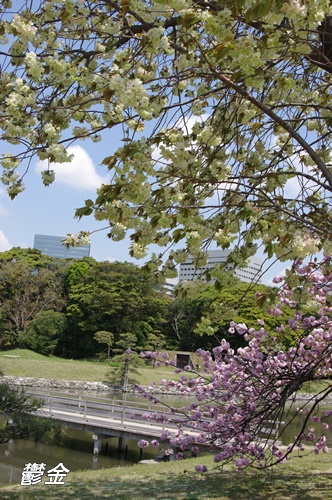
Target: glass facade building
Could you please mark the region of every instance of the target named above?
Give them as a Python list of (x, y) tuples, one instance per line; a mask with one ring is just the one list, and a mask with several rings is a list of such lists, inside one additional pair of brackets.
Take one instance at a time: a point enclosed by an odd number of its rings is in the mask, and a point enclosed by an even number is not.
[(40, 235), (36, 234), (34, 238), (34, 248), (40, 250), (43, 254), (58, 258), (79, 259), (90, 256), (90, 244), (79, 247), (72, 247), (66, 248), (63, 243), (64, 238), (66, 237), (62, 236)]

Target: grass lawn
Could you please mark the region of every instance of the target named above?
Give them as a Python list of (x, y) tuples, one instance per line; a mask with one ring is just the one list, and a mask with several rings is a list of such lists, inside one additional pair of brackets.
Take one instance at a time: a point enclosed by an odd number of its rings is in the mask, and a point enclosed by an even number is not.
[[(0, 369), (3, 375), (12, 376), (66, 380), (101, 382), (105, 381), (106, 373), (110, 370), (106, 362), (98, 362), (70, 360), (49, 356), (44, 356), (25, 349), (16, 349), (8, 351), (0, 351)], [(153, 370), (151, 366), (145, 368), (139, 368), (139, 375), (135, 376), (142, 385), (149, 385), (153, 382), (160, 384), (162, 379), (178, 379), (181, 375), (174, 373), (174, 367), (161, 367)], [(12, 358), (6, 356), (19, 356), (19, 358)]]
[[(311, 454), (306, 457), (293, 459), (270, 470), (257, 471), (249, 470), (239, 474), (229, 469), (222, 472), (213, 470), (213, 462), (211, 457), (164, 463), (153, 465), (140, 465), (71, 473), (66, 477), (64, 485), (10, 486), (0, 488), (0, 499), (56, 499), (54, 498), (85, 500), (107, 498), (114, 500), (198, 500), (264, 500), (268, 499), (289, 500), (325, 500), (332, 499), (332, 468), (330, 455), (316, 455)], [(207, 473), (194, 473), (194, 465), (204, 463), (210, 468)]]
[[(6, 351), (0, 351), (0, 371), (3, 375), (25, 377), (65, 380), (70, 380), (96, 382), (104, 382), (109, 368), (106, 362), (74, 360), (65, 359), (51, 356), (45, 356), (26, 349), (17, 349)], [(151, 366), (144, 368), (139, 368), (139, 376), (135, 376), (141, 385), (150, 385), (154, 382), (159, 385), (163, 379), (169, 379), (178, 380), (182, 374), (174, 374), (174, 367), (160, 367), (153, 370)], [(330, 381), (318, 381), (304, 384), (302, 392), (318, 392), (328, 385)], [(6, 357), (8, 356), (19, 356), (19, 358)], [(186, 376), (190, 376), (188, 372)]]

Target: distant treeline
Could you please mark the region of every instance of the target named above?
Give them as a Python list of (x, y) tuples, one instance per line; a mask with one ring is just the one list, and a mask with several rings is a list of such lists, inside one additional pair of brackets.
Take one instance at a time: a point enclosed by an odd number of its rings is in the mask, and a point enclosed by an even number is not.
[[(127, 262), (97, 262), (91, 257), (78, 260), (52, 258), (35, 249), (14, 248), (0, 254), (0, 348), (26, 347), (41, 353), (73, 358), (85, 358), (118, 353), (129, 347), (137, 351), (169, 349), (193, 351), (200, 347), (209, 349), (217, 345), (223, 337), (227, 337), (233, 347), (244, 344), (242, 337), (228, 334), (230, 319), (257, 327), (257, 318), (261, 318), (267, 325), (276, 326), (281, 320), (267, 314), (255, 300), (255, 292), (266, 293), (266, 287), (259, 285), (248, 290), (248, 286), (232, 277), (224, 281), (227, 285), (217, 288), (211, 285), (200, 286), (198, 291), (187, 296), (170, 297), (165, 287), (147, 270)], [(283, 342), (291, 342), (284, 334)]]

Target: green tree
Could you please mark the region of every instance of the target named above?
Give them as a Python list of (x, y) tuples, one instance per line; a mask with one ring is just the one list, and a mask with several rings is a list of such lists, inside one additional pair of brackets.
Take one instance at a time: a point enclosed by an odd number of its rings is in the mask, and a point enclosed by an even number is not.
[(9, 439), (19, 439), (29, 437), (32, 433), (34, 418), (29, 414), (37, 409), (42, 405), (36, 400), (30, 399), (24, 392), (23, 390), (10, 387), (6, 381), (2, 380), (0, 382), (0, 443), (8, 442)]
[(55, 259), (49, 256), (42, 254), (40, 250), (36, 249), (26, 248), (14, 247), (4, 252), (0, 252), (0, 265), (6, 262), (13, 262), (24, 261), (27, 265), (36, 269), (48, 267)]
[(111, 346), (112, 346), (114, 340), (114, 336), (111, 332), (105, 331), (99, 331), (95, 333), (94, 338), (99, 344), (106, 344), (107, 346), (107, 361), (111, 360), (110, 359)]
[(203, 300), (199, 297), (176, 298), (170, 305), (169, 310), (169, 319), (166, 330), (167, 345), (169, 349), (174, 349), (188, 351), (193, 351), (203, 345), (197, 345), (202, 343), (207, 348), (215, 345), (217, 341), (213, 337), (205, 335), (201, 337), (195, 334), (194, 330), (197, 323), (201, 320), (203, 313), (203, 309), (207, 308), (211, 301), (204, 305)]
[(33, 415), (32, 413), (39, 409), (42, 405), (41, 401), (30, 397), (26, 394), (22, 388), (14, 388), (1, 378), (0, 383), (0, 443), (2, 444), (12, 440), (34, 438), (39, 441), (50, 443), (63, 443), (66, 438), (66, 433), (64, 428), (57, 422)]
[(234, 350), (247, 344), (242, 335), (239, 335), (236, 331), (231, 334), (229, 332), (231, 320), (237, 323), (244, 323), (250, 328), (258, 329), (262, 325), (268, 331), (273, 331), (275, 336), (276, 328), (284, 326), (283, 335), (279, 335), (279, 340), (278, 349), (284, 349), (290, 347), (297, 336), (293, 333), (293, 337), (287, 325), (288, 320), (292, 317), (292, 310), (288, 307), (283, 307), (283, 314), (277, 317), (270, 314), (266, 302), (261, 298), (270, 297), (277, 293), (277, 289), (258, 284), (248, 286), (248, 283), (238, 283), (231, 287), (227, 287), (217, 290), (213, 287), (209, 287), (203, 292), (201, 299), (206, 302), (202, 312), (202, 318), (197, 323), (194, 328), (196, 335), (205, 335), (210, 330), (217, 342), (215, 345), (219, 344), (222, 338), (226, 338)]
[(39, 312), (49, 309), (56, 309), (61, 310), (65, 304), (64, 295), (64, 284), (61, 276), (50, 269), (42, 267), (38, 268), (26, 262), (25, 259), (5, 261), (0, 263), (0, 310), (2, 319), (3, 335), (1, 339), (2, 345), (11, 344), (16, 344), (19, 332), (24, 335), (28, 322), (34, 318)]
[(287, 321), (292, 316), (290, 308), (285, 308), (282, 315), (277, 318), (269, 313), (266, 304), (261, 299), (278, 291), (262, 285), (250, 285), (246, 283), (242, 283), (227, 273), (223, 276), (219, 272), (219, 287), (200, 283), (198, 288), (193, 282), (188, 297), (178, 296), (169, 306), (169, 317), (165, 333), (168, 346), (179, 350), (194, 351), (199, 348), (210, 349), (220, 344), (221, 338), (226, 338), (233, 349), (246, 345), (244, 337), (236, 333), (229, 334), (230, 322), (244, 323), (249, 327), (258, 328), (259, 324), (264, 324), (266, 329), (274, 331), (277, 326), (285, 325), (282, 335), (278, 336), (278, 348), (290, 347), (295, 338), (287, 327)]
[(38, 313), (33, 320), (29, 321), (26, 330), (23, 334), (20, 333), (18, 337), (20, 347), (25, 347), (39, 353), (46, 355), (53, 355), (57, 348), (60, 338), (65, 336), (67, 329), (67, 319), (64, 313), (57, 312), (53, 310), (46, 310)]
[(69, 287), (70, 287), (81, 281), (83, 277), (88, 271), (96, 262), (93, 258), (89, 257), (84, 257), (84, 258), (77, 260), (71, 264), (68, 268), (66, 272), (66, 281)]
[(91, 356), (97, 353), (98, 343), (93, 337), (93, 332), (104, 331), (112, 332), (116, 343), (121, 333), (131, 331), (135, 336), (137, 343), (143, 349), (152, 333), (160, 335), (169, 300), (155, 289), (152, 274), (130, 263), (123, 263), (95, 262), (80, 276), (69, 287), (69, 299), (66, 313), (69, 321), (69, 332), (64, 342), (63, 348), (66, 355), (77, 357)]
[(120, 387), (123, 392), (128, 392), (128, 384), (138, 384), (140, 379), (139, 374), (140, 376), (139, 368), (144, 366), (144, 362), (137, 353), (132, 353), (129, 355), (125, 353), (121, 355), (120, 354), (113, 357), (112, 361), (120, 366), (110, 368), (106, 375), (106, 381)]
[(94, 332), (101, 331), (105, 331), (116, 332), (117, 326), (117, 317), (121, 310), (121, 299), (119, 287), (112, 279), (111, 274), (111, 264), (106, 262), (102, 263), (95, 262), (87, 268), (84, 265), (84, 272), (76, 275), (75, 280), (72, 280), (69, 287), (68, 304), (66, 313), (69, 321), (69, 334), (65, 340), (65, 353), (73, 357), (83, 357), (95, 355), (98, 349), (98, 342), (93, 338)]
[(144, 362), (136, 350), (140, 350), (139, 346), (137, 346), (137, 339), (134, 334), (127, 332), (121, 334), (114, 350), (114, 351), (119, 353), (112, 358), (112, 362), (120, 366), (110, 368), (106, 375), (108, 381), (120, 386), (123, 392), (127, 392), (129, 384), (137, 384), (139, 381), (139, 368), (144, 366)]

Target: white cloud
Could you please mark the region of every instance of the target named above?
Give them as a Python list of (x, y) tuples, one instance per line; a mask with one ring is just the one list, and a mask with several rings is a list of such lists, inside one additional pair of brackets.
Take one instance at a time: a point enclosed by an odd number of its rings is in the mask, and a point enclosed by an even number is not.
[[(78, 145), (68, 147), (68, 153), (74, 155), (73, 160), (69, 163), (52, 163), (49, 168), (55, 171), (55, 183), (63, 184), (79, 190), (95, 190), (100, 187), (102, 183), (106, 183), (108, 179), (98, 174), (92, 159), (84, 149)], [(47, 168), (47, 160), (37, 162), (35, 170), (39, 173)]]
[(1, 229), (0, 232), (0, 251), (3, 252), (8, 250), (12, 248), (12, 246), (9, 241)]

